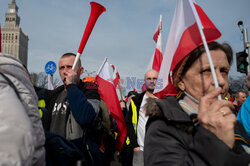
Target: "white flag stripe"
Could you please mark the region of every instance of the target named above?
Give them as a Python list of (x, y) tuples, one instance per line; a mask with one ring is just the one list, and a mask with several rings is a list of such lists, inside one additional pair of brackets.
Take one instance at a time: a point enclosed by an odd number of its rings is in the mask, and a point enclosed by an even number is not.
[[(218, 82), (214, 68), (214, 67), (210, 53), (207, 43), (205, 36), (203, 32), (203, 27), (201, 22), (194, 5), (193, 0), (189, 0), (189, 3), (192, 9), (195, 19), (196, 19), (197, 25), (199, 29), (202, 40), (205, 48), (206, 54), (208, 58), (210, 66), (211, 72), (213, 77), (214, 83), (216, 88), (219, 87)], [(218, 97), (219, 101), (220, 100), (222, 99), (220, 94)]]
[[(169, 35), (166, 46), (163, 58), (162, 64), (166, 64), (165, 65), (161, 65), (161, 68), (159, 73), (158, 78), (159, 81), (163, 81), (163, 85), (162, 88), (156, 88), (154, 92), (155, 93), (159, 92), (163, 89), (168, 85), (168, 74), (166, 73), (170, 73), (170, 69), (173, 57), (179, 45), (180, 40), (185, 30), (192, 25), (195, 24), (195, 19), (193, 16), (192, 10), (190, 6), (188, 1), (181, 1), (179, 0), (177, 3), (177, 7), (176, 7), (172, 23), (170, 29)], [(184, 5), (189, 7), (185, 8), (184, 9)]]
[(108, 58), (105, 58), (104, 63), (100, 68), (99, 71), (97, 75), (105, 80), (106, 80), (111, 83), (114, 84), (113, 81), (113, 71), (112, 67), (108, 64), (107, 59)]
[[(161, 40), (162, 36), (161, 34), (161, 30), (160, 28), (159, 34), (157, 40), (156, 47), (162, 54), (162, 38)], [(146, 72), (151, 69), (153, 68), (153, 64), (155, 53), (155, 49), (151, 57), (145, 72)], [(156, 29), (156, 33), (158, 31), (159, 27), (162, 23), (162, 15), (160, 15), (160, 19), (158, 25)]]
[(162, 51), (162, 42), (161, 35), (161, 31), (160, 31), (157, 41), (156, 47), (161, 53)]

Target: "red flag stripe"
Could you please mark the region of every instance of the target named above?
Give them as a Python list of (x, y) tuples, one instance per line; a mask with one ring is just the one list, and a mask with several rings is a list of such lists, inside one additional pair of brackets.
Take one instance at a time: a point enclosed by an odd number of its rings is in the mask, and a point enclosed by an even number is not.
[(162, 29), (162, 25), (161, 16), (160, 19), (159, 23), (157, 27), (157, 29), (153, 37), (153, 39), (157, 44), (158, 37), (160, 33), (160, 32)]
[(113, 64), (110, 64), (113, 70), (113, 82), (116, 89), (118, 85), (120, 80), (120, 76), (117, 70)]
[(118, 127), (118, 136), (116, 144), (117, 145), (116, 147), (118, 151), (121, 151), (122, 146), (126, 136), (126, 126), (125, 122), (120, 105), (114, 86), (109, 82), (105, 80), (98, 76), (97, 75), (96, 79), (98, 86), (98, 91), (102, 100), (107, 104), (112, 117), (116, 120)]
[(160, 31), (159, 27), (153, 37), (153, 39), (156, 43), (157, 42)]
[(160, 71), (160, 67), (162, 62), (162, 52), (158, 49), (156, 48), (155, 52), (154, 57), (152, 68), (153, 69), (157, 71), (158, 73)]
[(144, 82), (141, 89), (142, 92), (146, 91), (146, 86), (145, 82)]
[(98, 91), (102, 100), (106, 103), (109, 109), (111, 115), (115, 120), (117, 122), (118, 130), (118, 135), (116, 143), (116, 149), (117, 151), (121, 151), (127, 132), (126, 126), (124, 118), (120, 105), (118, 98), (113, 82), (113, 70), (112, 68), (108, 63), (106, 59), (103, 65), (102, 66), (100, 71), (96, 77), (96, 82), (98, 85)]

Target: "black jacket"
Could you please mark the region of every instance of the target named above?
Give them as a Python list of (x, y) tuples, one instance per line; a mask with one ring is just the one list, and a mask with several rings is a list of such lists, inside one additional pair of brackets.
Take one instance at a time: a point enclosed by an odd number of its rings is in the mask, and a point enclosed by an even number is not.
[[(72, 114), (77, 123), (81, 126), (83, 133), (82, 137), (71, 140), (71, 142), (79, 148), (83, 154), (85, 159), (88, 161), (88, 165), (102, 165), (102, 158), (100, 153), (94, 128), (94, 120), (96, 116), (96, 111), (95, 113), (94, 107), (87, 99), (101, 100), (100, 99), (97, 89), (97, 85), (89, 83), (83, 83), (81, 80), (78, 86), (71, 84), (66, 86), (67, 92), (67, 98), (69, 103), (69, 107)], [(52, 115), (53, 108), (55, 103), (58, 96), (64, 89), (64, 84), (54, 90), (47, 92), (45, 101), (47, 110), (47, 116), (44, 120), (43, 123), (45, 130), (49, 131)], [(47, 144), (46, 150), (51, 146), (51, 144)], [(48, 134), (45, 136), (49, 136), (52, 134)]]
[(185, 165), (208, 166), (208, 165), (215, 166), (239, 166), (237, 165), (243, 166), (247, 165), (250, 161), (250, 156), (242, 150), (237, 152), (237, 153), (232, 150), (212, 133), (201, 126), (194, 127), (194, 126), (189, 116), (185, 113), (177, 102), (175, 97), (167, 97), (161, 100), (157, 100), (157, 104), (159, 107), (161, 113), (155, 113), (155, 109), (153, 114), (149, 112), (150, 117), (146, 126), (147, 130), (145, 138), (144, 149), (144, 160), (145, 166), (166, 165), (176, 166)]
[[(51, 121), (53, 108), (57, 98), (58, 98), (58, 96), (64, 89), (65, 88), (64, 85), (62, 85), (54, 90), (46, 92), (46, 96), (45, 100), (47, 112), (46, 118), (44, 118), (43, 125), (45, 130), (49, 130)], [(97, 90), (97, 87), (94, 83), (91, 87), (89, 83), (83, 83), (81, 80), (79, 86), (78, 84), (78, 89), (82, 91), (87, 98), (88, 99), (95, 99), (100, 100), (100, 97)], [(71, 85), (66, 86), (71, 88), (69, 89), (71, 89), (72, 85)], [(80, 99), (75, 99), (78, 100)], [(77, 101), (72, 101), (75, 102)], [(79, 117), (74, 117), (77, 118)], [(74, 91), (73, 93), (75, 93)]]
[[(132, 108), (130, 103), (128, 114), (127, 112), (127, 116), (126, 118), (127, 132), (127, 137), (130, 139), (129, 144), (127, 143), (126, 138), (121, 152), (121, 155), (122, 165), (127, 166), (132, 166), (133, 152), (133, 148), (138, 147), (139, 147), (137, 140), (137, 136), (134, 129), (132, 122), (132, 117), (133, 113)], [(146, 92), (142, 92), (144, 93), (138, 94), (130, 100), (133, 100), (136, 106), (137, 118), (137, 124), (138, 122), (139, 114), (139, 110), (144, 96)]]
[[(129, 137), (130, 141), (129, 147), (133, 148), (138, 147), (139, 147), (138, 143), (137, 142), (137, 136), (134, 129), (132, 122), (132, 117), (133, 113), (132, 108), (130, 103), (129, 110), (129, 112), (128, 112), (126, 124), (127, 126), (127, 136)], [(146, 92), (142, 92), (144, 93), (141, 93), (132, 98), (132, 99), (134, 102), (136, 106), (137, 114), (137, 124), (138, 122), (139, 116), (139, 112), (142, 101), (144, 96)]]

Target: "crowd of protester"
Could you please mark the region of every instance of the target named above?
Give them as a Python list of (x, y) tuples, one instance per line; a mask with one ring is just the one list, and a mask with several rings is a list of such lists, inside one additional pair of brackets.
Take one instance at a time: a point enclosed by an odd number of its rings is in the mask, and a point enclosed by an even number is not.
[[(166, 96), (161, 100), (153, 94), (158, 76), (158, 71), (150, 69), (144, 75), (146, 91), (139, 93), (135, 90), (129, 92), (124, 100), (120, 101), (123, 117), (126, 122), (127, 134), (120, 152), (115, 149), (118, 132), (116, 122), (109, 112), (108, 106), (100, 97), (94, 77), (80, 78), (84, 70), (79, 59), (74, 70), (72, 68), (76, 56), (73, 52), (62, 55), (58, 63), (60, 77), (64, 84), (52, 90), (36, 87), (32, 87), (28, 72), (20, 62), (0, 53), (1, 59), (5, 58), (6, 62), (0, 64), (0, 84), (2, 92), (0, 94), (1, 103), (0, 113), (2, 126), (0, 130), (1, 135), (0, 158), (0, 165), (47, 165), (51, 166), (66, 165), (75, 165), (79, 166), (88, 165), (106, 166), (113, 165), (135, 166), (174, 165), (210, 165), (214, 166), (225, 165), (249, 165), (250, 161), (250, 99), (247, 92), (242, 89), (233, 94), (229, 92), (229, 84), (228, 75), (232, 61), (232, 49), (227, 45), (216, 42), (208, 43), (219, 87), (216, 88), (203, 45), (196, 48), (173, 69), (172, 79), (174, 87), (179, 94), (172, 96)], [(246, 78), (246, 86), (250, 91), (250, 74)], [(222, 100), (217, 99), (220, 95)]]

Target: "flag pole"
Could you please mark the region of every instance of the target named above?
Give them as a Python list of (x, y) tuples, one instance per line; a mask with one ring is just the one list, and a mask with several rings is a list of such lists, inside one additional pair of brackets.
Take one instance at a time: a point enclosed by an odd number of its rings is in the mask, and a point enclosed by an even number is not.
[[(207, 43), (205, 36), (203, 32), (203, 27), (198, 15), (198, 14), (193, 3), (193, 0), (189, 0), (189, 3), (193, 12), (195, 19), (197, 23), (198, 28), (202, 39), (205, 50), (209, 61), (210, 67), (212, 74), (215, 86), (217, 88), (219, 87), (218, 82), (214, 68), (214, 67), (210, 53)], [(219, 93), (218, 99), (220, 100), (222, 99), (220, 94)]]
[(80, 59), (81, 53), (77, 52), (76, 57), (73, 64), (72, 69), (73, 70), (74, 70), (79, 59)]
[(162, 14), (160, 14), (160, 25), (161, 23), (160, 28), (160, 32), (162, 29)]
[(96, 75), (99, 75), (100, 73), (100, 72), (104, 66), (104, 65), (107, 61), (107, 57), (106, 56), (103, 62)]
[(120, 81), (119, 79), (118, 85), (119, 87), (117, 88), (119, 88), (121, 100), (123, 101), (122, 91), (121, 90)]

